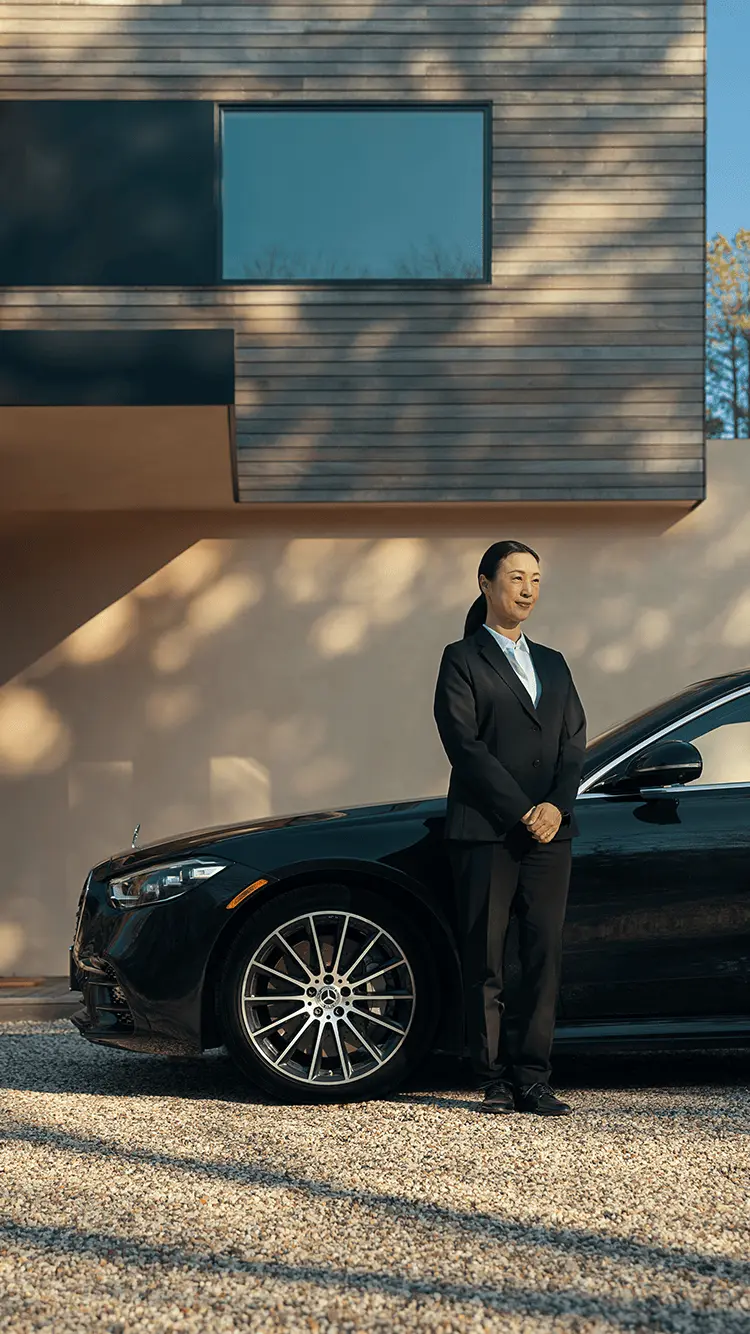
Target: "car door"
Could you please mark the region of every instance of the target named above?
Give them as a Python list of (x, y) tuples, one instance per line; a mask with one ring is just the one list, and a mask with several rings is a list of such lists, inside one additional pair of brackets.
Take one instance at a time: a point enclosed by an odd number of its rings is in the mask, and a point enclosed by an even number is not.
[(702, 755), (703, 773), (689, 784), (643, 790), (636, 795), (606, 794), (606, 785), (647, 742), (627, 751), (576, 803), (581, 835), (576, 839), (565, 940), (561, 1007), (565, 1022), (608, 1022), (629, 1018), (646, 1020), (750, 1015), (750, 694), (746, 691), (709, 706), (657, 734), (691, 742)]

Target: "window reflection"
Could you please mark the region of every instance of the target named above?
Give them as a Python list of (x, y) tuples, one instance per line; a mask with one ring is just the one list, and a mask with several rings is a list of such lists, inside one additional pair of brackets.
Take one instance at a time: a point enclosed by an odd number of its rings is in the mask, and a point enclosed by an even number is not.
[(392, 280), (483, 281), (485, 276), (484, 231), (485, 191), (485, 110), (477, 108), (304, 110), (226, 110), (222, 117), (223, 278), (248, 281), (321, 281)]

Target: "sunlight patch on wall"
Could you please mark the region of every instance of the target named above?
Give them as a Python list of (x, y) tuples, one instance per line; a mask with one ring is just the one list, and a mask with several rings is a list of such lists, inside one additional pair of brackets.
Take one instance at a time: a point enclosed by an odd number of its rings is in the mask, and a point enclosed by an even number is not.
[(197, 636), (210, 635), (234, 621), (243, 611), (259, 602), (263, 594), (264, 586), (259, 576), (249, 573), (227, 574), (208, 589), (197, 595), (188, 608), (187, 621), (190, 628)]
[(12, 971), (23, 953), (26, 942), (24, 929), (18, 923), (0, 922), (0, 974), (12, 975)]
[[(707, 471), (709, 481), (706, 499), (694, 509), (682, 515), (663, 531), (658, 541), (700, 540), (703, 544), (709, 540), (711, 535), (726, 534), (738, 510), (743, 516), (746, 508), (743, 489), (734, 484), (725, 484), (719, 479), (713, 479), (711, 459), (716, 442), (710, 439), (706, 441)], [(722, 441), (724, 445), (730, 442)]]
[(333, 609), (323, 615), (310, 629), (309, 640), (323, 658), (332, 658), (355, 652), (363, 645), (368, 627), (368, 617), (363, 609), (351, 607)]
[(0, 691), (0, 773), (15, 775), (52, 772), (62, 765), (70, 753), (72, 742), (70, 731), (60, 715), (50, 704), (41, 691), (24, 685), (12, 684)]
[(664, 64), (675, 62), (691, 62), (702, 61), (704, 57), (702, 24), (699, 30), (696, 24), (696, 31), (675, 36), (668, 45), (664, 54)]
[(269, 771), (254, 758), (226, 755), (210, 757), (209, 767), (211, 819), (217, 823), (261, 819), (271, 815), (271, 787)]
[(645, 608), (633, 614), (633, 622), (624, 639), (598, 649), (593, 655), (594, 662), (606, 673), (616, 674), (627, 670), (635, 658), (645, 652), (654, 651), (664, 646), (672, 633), (672, 617), (662, 608)]
[[(441, 558), (440, 549), (427, 550), (425, 562), (426, 569), (435, 568), (435, 590), (442, 608), (460, 607), (466, 611), (478, 595), (477, 571), (481, 554), (481, 543), (471, 543), (469, 547), (465, 541), (459, 543), (449, 543), (447, 557), (444, 551)], [(456, 638), (460, 635), (463, 622), (456, 628)], [(485, 546), (489, 546), (489, 542), (485, 540)]]
[(369, 627), (373, 624), (390, 624), (403, 620), (417, 606), (413, 586), (416, 578), (425, 566), (427, 558), (427, 543), (421, 539), (395, 538), (374, 542), (360, 558), (349, 561), (339, 594), (342, 602), (355, 605), (339, 605), (324, 613), (310, 630), (309, 641), (325, 659), (355, 652), (364, 644)]
[(639, 615), (634, 630), (634, 637), (639, 646), (647, 650), (654, 650), (661, 647), (668, 641), (672, 628), (672, 618), (666, 610), (659, 608), (645, 608)]
[(742, 517), (728, 532), (724, 532), (718, 540), (708, 547), (705, 558), (707, 568), (712, 566), (725, 570), (730, 569), (740, 561), (745, 561), (750, 554), (750, 513)]
[(259, 602), (264, 592), (264, 584), (257, 575), (236, 573), (224, 576), (208, 588), (199, 593), (188, 606), (184, 625), (165, 632), (156, 642), (151, 651), (151, 661), (156, 671), (165, 674), (175, 673), (186, 667), (201, 640), (212, 636), (236, 620), (241, 613)]
[(737, 647), (743, 647), (750, 644), (750, 592), (744, 592), (737, 598), (732, 607), (728, 609), (721, 630), (721, 638), (724, 643)]
[[(424, 56), (420, 53), (421, 55), (410, 58), (406, 64), (406, 68), (409, 75), (415, 78), (423, 79), (427, 74), (428, 70), (428, 66)], [(462, 85), (458, 84), (457, 89), (453, 89), (456, 97), (460, 97)]]
[(275, 574), (275, 583), (290, 604), (302, 604), (320, 600), (329, 595), (331, 580), (338, 581), (343, 571), (348, 569), (359, 551), (366, 545), (364, 540), (347, 541), (331, 538), (299, 538), (288, 542)]
[[(610, 202), (604, 194), (597, 200), (595, 194), (591, 192), (586, 195), (584, 222), (590, 227), (595, 218), (595, 226), (608, 234), (624, 227), (621, 204)], [(539, 236), (543, 237), (560, 225), (558, 213), (559, 207), (557, 194), (553, 190), (536, 207), (533, 222), (528, 231), (530, 237)], [(526, 235), (517, 248), (516, 252), (520, 259), (527, 253), (528, 241)], [(576, 201), (578, 216), (581, 217), (581, 203), (580, 198)], [(573, 216), (573, 231), (576, 215), (574, 211)]]
[(597, 651), (593, 656), (596, 663), (604, 672), (614, 674), (626, 671), (633, 657), (633, 653), (628, 645), (620, 643), (608, 646)]
[(349, 601), (363, 603), (376, 618), (398, 619), (402, 609), (398, 606), (410, 591), (416, 577), (426, 565), (426, 543), (420, 538), (395, 538), (377, 541), (364, 556), (350, 568), (343, 583), (342, 596)]
[(103, 662), (119, 653), (136, 634), (138, 618), (136, 604), (129, 594), (107, 607), (71, 634), (61, 645), (61, 654), (65, 659), (78, 665), (85, 665)]
[(198, 693), (195, 687), (187, 685), (171, 687), (157, 688), (146, 698), (145, 713), (148, 723), (158, 730), (172, 730), (183, 726), (196, 715), (199, 705)]
[(146, 599), (172, 596), (177, 597), (186, 597), (195, 593), (217, 575), (233, 544), (227, 541), (205, 539), (186, 550), (135, 588), (136, 596)]
[(288, 332), (290, 323), (295, 324), (301, 319), (301, 293), (276, 289), (272, 293), (254, 292), (252, 305), (244, 306), (236, 316), (238, 327), (249, 333), (283, 334)]
[(566, 627), (566, 657), (577, 658), (583, 656), (589, 647), (592, 635), (591, 629), (583, 623), (579, 623)]
[(150, 656), (152, 664), (155, 670), (163, 674), (171, 674), (181, 670), (189, 663), (194, 647), (194, 638), (185, 627), (169, 631), (160, 637), (152, 648)]

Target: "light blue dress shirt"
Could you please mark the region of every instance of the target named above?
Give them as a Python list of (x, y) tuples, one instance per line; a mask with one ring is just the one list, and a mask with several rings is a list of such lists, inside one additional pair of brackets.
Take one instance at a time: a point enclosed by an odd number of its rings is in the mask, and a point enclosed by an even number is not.
[(541, 695), (541, 684), (535, 669), (528, 644), (523, 634), (515, 641), (490, 627), (485, 622), (485, 627), (497, 642), (528, 692), (535, 707)]

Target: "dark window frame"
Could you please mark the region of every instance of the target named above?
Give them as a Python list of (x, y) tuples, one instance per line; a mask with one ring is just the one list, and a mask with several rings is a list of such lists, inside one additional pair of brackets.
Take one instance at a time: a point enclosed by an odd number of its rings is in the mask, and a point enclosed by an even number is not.
[[(216, 261), (217, 281), (221, 287), (281, 287), (300, 290), (322, 288), (403, 288), (456, 290), (468, 288), (473, 289), (492, 286), (493, 217), (493, 147), (492, 143), (493, 105), (491, 101), (417, 101), (410, 100), (321, 101), (287, 101), (217, 102), (214, 107), (215, 165), (214, 194), (218, 224), (216, 233), (218, 250)], [(224, 112), (247, 111), (290, 111), (303, 112), (360, 110), (395, 111), (477, 111), (483, 114), (483, 190), (482, 235), (483, 267), (481, 277), (452, 279), (438, 278), (342, 278), (338, 279), (230, 278), (223, 277), (224, 228), (222, 187), (223, 181), (223, 158), (222, 119)]]

